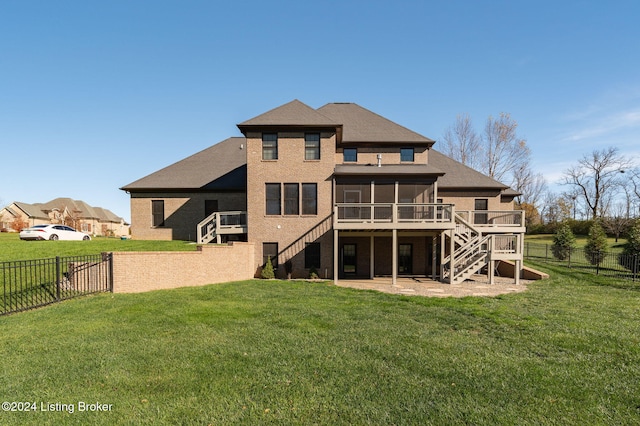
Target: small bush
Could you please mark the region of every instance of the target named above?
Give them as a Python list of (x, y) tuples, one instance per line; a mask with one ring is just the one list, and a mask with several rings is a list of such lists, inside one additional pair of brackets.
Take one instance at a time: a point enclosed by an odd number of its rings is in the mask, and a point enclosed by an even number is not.
[(261, 277), (264, 279), (271, 279), (275, 278), (275, 275), (273, 266), (270, 257), (267, 257), (267, 262), (261, 272)]
[(317, 271), (315, 267), (311, 267), (309, 271), (309, 278), (312, 279), (319, 279), (319, 276)]

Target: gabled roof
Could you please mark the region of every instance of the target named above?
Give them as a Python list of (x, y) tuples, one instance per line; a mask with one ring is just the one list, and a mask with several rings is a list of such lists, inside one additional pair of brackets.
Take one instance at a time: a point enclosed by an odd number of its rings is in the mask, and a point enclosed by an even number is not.
[(381, 143), (400, 144), (404, 143), (419, 144), (430, 146), (436, 141), (419, 134), (360, 106), (354, 103), (329, 103), (316, 111), (343, 125), (342, 143)]
[(120, 189), (130, 192), (141, 192), (155, 190), (246, 190), (246, 143), (244, 137), (233, 137), (225, 140), (149, 175), (122, 187)]
[(20, 202), (13, 202), (13, 204), (25, 213), (29, 217), (44, 219), (48, 219), (48, 216), (43, 212), (41, 208), (41, 204), (31, 204)]
[(336, 127), (342, 123), (338, 123), (298, 100), (292, 101), (237, 125), (241, 131), (248, 127), (281, 126), (307, 126), (330, 127)]
[[(75, 200), (65, 197), (60, 197), (44, 203), (37, 203), (31, 204), (13, 201), (12, 205), (20, 209), (30, 218), (35, 218), (49, 220), (48, 213), (55, 209), (62, 210), (66, 210), (68, 214), (77, 214), (80, 218), (87, 219), (96, 219), (100, 221), (115, 222), (120, 222), (124, 220), (109, 210), (99, 207), (94, 207), (81, 200)], [(4, 209), (16, 215), (9, 206)]]
[(497, 181), (447, 156), (431, 148), (428, 155), (429, 164), (447, 173), (438, 180), (438, 188), (455, 189), (469, 188), (480, 189), (498, 189), (503, 190), (510, 187)]

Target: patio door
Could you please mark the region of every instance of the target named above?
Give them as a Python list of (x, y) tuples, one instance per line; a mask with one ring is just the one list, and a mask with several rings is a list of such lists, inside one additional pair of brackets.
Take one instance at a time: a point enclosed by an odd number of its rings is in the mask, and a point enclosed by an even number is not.
[(488, 214), (482, 212), (488, 210), (488, 199), (475, 199), (474, 206), (475, 213), (474, 214), (474, 224), (487, 224), (488, 220)]
[(343, 276), (355, 276), (357, 272), (357, 255), (356, 244), (343, 244), (341, 252), (341, 271)]
[(398, 274), (402, 274), (407, 275), (413, 273), (413, 265), (412, 248), (412, 244), (399, 244), (398, 251)]

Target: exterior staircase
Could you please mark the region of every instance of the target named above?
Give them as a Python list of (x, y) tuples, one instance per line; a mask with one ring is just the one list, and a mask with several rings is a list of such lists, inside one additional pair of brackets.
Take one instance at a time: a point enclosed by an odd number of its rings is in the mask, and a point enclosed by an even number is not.
[[(453, 236), (455, 249), (453, 253), (449, 255), (444, 259), (443, 266), (443, 281), (453, 284), (461, 283), (470, 277), (488, 264), (489, 260), (489, 250), (491, 235), (483, 235), (478, 229), (474, 227), (457, 214), (455, 214), (456, 227)], [(453, 262), (454, 267), (450, 268)]]
[(227, 212), (214, 212), (197, 225), (197, 240), (198, 244), (206, 244), (214, 241), (219, 244), (222, 242), (222, 235), (241, 234), (247, 234), (247, 216), (246, 212), (238, 211), (229, 211)]

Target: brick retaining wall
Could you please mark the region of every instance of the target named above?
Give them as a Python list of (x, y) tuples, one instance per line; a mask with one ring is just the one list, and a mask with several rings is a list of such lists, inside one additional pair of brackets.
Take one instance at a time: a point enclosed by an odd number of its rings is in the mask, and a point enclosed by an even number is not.
[(190, 286), (200, 286), (210, 284), (249, 279), (253, 278), (255, 271), (254, 252), (254, 243), (233, 242), (227, 245), (213, 245), (199, 246), (197, 251), (193, 252), (113, 252), (113, 293), (133, 293)]

